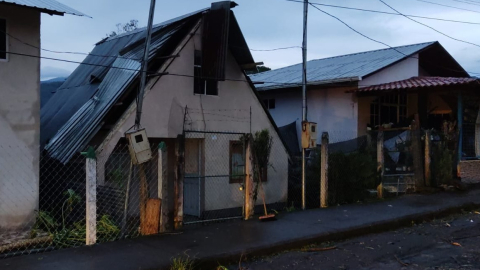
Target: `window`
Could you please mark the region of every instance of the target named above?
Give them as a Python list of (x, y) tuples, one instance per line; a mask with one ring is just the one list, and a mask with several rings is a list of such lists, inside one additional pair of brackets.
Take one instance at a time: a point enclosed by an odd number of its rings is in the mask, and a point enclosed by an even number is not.
[(194, 55), (194, 94), (209, 95), (218, 95), (218, 81), (209, 79), (206, 79), (202, 78), (202, 52), (199, 50), (195, 50)]
[(268, 108), (266, 109), (274, 109), (275, 107), (275, 99), (267, 99), (263, 100), (264, 105)]
[(230, 183), (243, 183), (245, 172), (245, 162), (244, 147), (242, 142), (240, 141), (230, 141), (230, 155), (229, 153), (230, 159)]
[(407, 117), (407, 95), (403, 93), (398, 95), (390, 95), (382, 96), (373, 101), (370, 106), (370, 123), (372, 127), (377, 126), (382, 124), (395, 123), (401, 123), (405, 121)]
[(6, 20), (4, 19), (0, 19), (0, 60), (6, 60), (7, 58), (7, 37)]

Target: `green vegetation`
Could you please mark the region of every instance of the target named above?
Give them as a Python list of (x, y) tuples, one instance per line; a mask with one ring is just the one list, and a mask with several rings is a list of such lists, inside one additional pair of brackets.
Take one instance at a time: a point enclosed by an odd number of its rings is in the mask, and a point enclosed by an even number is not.
[(194, 270), (194, 263), (192, 259), (187, 255), (188, 256), (173, 258), (172, 260), (172, 264), (170, 268), (170, 270)]

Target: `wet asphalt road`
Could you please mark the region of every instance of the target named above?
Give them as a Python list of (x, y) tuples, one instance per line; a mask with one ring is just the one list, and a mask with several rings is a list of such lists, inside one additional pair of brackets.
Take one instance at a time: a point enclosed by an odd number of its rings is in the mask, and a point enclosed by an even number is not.
[[(336, 243), (323, 243), (302, 248), (301, 250), (289, 251), (269, 257), (257, 258), (247, 256), (243, 260), (241, 270), (264, 270), (293, 269), (297, 270), (324, 269), (358, 269), (381, 270), (416, 269), (480, 269), (480, 214), (477, 210), (470, 212), (462, 212), (453, 216), (420, 224), (414, 224), (410, 227), (383, 233), (364, 236)], [(239, 264), (227, 266), (229, 270), (239, 269)], [(335, 249), (318, 251), (328, 247), (335, 247)]]

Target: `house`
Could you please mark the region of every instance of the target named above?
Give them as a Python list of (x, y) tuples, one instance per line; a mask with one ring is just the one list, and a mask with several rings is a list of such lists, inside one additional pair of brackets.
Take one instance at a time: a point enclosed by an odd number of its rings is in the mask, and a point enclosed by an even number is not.
[[(480, 133), (478, 129), (479, 80), (471, 77), (437, 41), (416, 44), (307, 61), (307, 89), (308, 121), (318, 122), (318, 143), (323, 132), (329, 132), (331, 142), (335, 143), (342, 142), (346, 146), (355, 139), (366, 135), (369, 130), (376, 130), (380, 127), (408, 128), (417, 113), (421, 128), (441, 130), (444, 122), (456, 120), (460, 134), (458, 143), (463, 149), (459, 153), (458, 162), (480, 157), (480, 149), (476, 149), (480, 143)], [(300, 132), (302, 100), (301, 85), (301, 64), (286, 67), (251, 75), (252, 82), (258, 83), (257, 89), (277, 124), (282, 126), (297, 122), (297, 132)], [(467, 112), (473, 116), (467, 118)]]
[(34, 221), (34, 211), (38, 208), (39, 186), (39, 165), (40, 151), (39, 147), (40, 129), (40, 29), (41, 13), (62, 16), (66, 14), (85, 16), (84, 14), (53, 0), (33, 0), (29, 1), (17, 0), (0, 0), (0, 92), (2, 96), (0, 103), (0, 229), (11, 229), (30, 224)]
[[(144, 99), (141, 126), (146, 129), (149, 140), (154, 143), (165, 142), (168, 150), (168, 178), (170, 184), (175, 180), (178, 149), (184, 145), (185, 153), (184, 213), (195, 218), (205, 217), (206, 213), (220, 212), (230, 209), (241, 211), (244, 201), (242, 192), (243, 178), (233, 176), (244, 170), (245, 155), (241, 142), (242, 135), (266, 129), (273, 138), (273, 147), (265, 185), (267, 203), (285, 203), (287, 196), (288, 153), (281, 140), (275, 123), (259, 99), (253, 85), (244, 71), (256, 66), (232, 9), (236, 4), (232, 1), (212, 3), (211, 8), (203, 9), (153, 26), (152, 39), (149, 55), (148, 80)], [(42, 121), (41, 142), (47, 155), (52, 159), (65, 165), (88, 146), (96, 146), (98, 187), (108, 186), (112, 168), (107, 164), (116, 163), (113, 159), (120, 158), (119, 149), (128, 156), (124, 134), (134, 125), (137, 89), (139, 85), (140, 60), (143, 54), (146, 28), (137, 30), (101, 40), (83, 62), (56, 92), (42, 109)], [(158, 175), (155, 169), (149, 180), (151, 196), (156, 197)], [(156, 147), (153, 151), (154, 160), (149, 164), (156, 164), (157, 154)], [(174, 194), (173, 186), (169, 185), (169, 194)], [(138, 199), (138, 192), (130, 197)], [(124, 166), (128, 172), (129, 160)]]

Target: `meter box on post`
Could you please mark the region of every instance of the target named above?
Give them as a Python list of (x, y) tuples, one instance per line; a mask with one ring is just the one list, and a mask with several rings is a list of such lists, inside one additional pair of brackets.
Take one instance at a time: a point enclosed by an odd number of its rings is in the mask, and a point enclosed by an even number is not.
[(142, 164), (148, 161), (152, 158), (152, 154), (150, 146), (147, 135), (145, 129), (141, 129), (137, 130), (129, 131), (125, 134), (129, 142), (129, 149), (132, 162), (134, 165)]
[(315, 148), (317, 145), (317, 133), (318, 135), (317, 127), (317, 123), (304, 121), (303, 123), (302, 121), (302, 148), (306, 149), (311, 148)]

